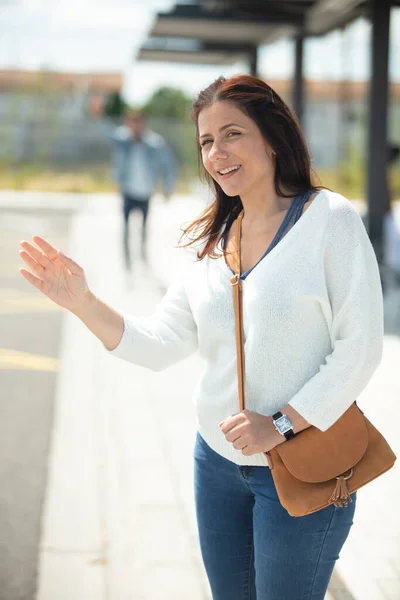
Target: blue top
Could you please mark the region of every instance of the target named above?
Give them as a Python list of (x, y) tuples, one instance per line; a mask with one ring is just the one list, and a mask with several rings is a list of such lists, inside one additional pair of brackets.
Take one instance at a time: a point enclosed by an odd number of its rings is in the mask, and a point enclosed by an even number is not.
[[(293, 200), (291, 205), (286, 214), (284, 219), (281, 224), (272, 241), (259, 261), (250, 269), (240, 274), (243, 281), (251, 272), (263, 259), (281, 240), (291, 228), (300, 218), (302, 214), (304, 206), (311, 196), (315, 191), (313, 188), (296, 196)], [(223, 247), (225, 247), (229, 230), (233, 221), (229, 218), (223, 237)]]
[(114, 146), (114, 175), (123, 193), (129, 193), (144, 197), (152, 195), (159, 180), (163, 182), (164, 193), (168, 195), (172, 192), (176, 178), (176, 162), (174, 154), (161, 136), (148, 129), (143, 132), (141, 142), (136, 141), (126, 126), (117, 127), (112, 123), (104, 119), (97, 120), (97, 125), (106, 137), (111, 140)]

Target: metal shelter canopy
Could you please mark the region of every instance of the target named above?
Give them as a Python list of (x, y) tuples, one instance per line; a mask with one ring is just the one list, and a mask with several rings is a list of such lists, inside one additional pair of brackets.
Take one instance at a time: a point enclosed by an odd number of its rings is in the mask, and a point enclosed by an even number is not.
[(152, 28), (149, 33), (150, 36), (185, 37), (196, 39), (252, 43), (256, 45), (270, 43), (280, 38), (298, 35), (322, 35), (355, 19), (366, 12), (369, 3), (364, 0), (198, 0), (197, 3), (185, 4), (178, 4), (169, 12), (158, 12)]
[[(254, 75), (257, 71), (257, 49), (260, 44), (272, 42), (280, 38), (294, 35), (298, 29), (303, 27), (303, 15), (301, 9), (288, 14), (280, 9), (280, 3), (275, 1), (271, 9), (260, 15), (259, 11), (253, 12), (230, 6), (211, 4), (200, 0), (196, 3), (188, 4), (178, 4), (168, 13), (158, 13), (149, 34), (150, 39), (139, 49), (138, 59), (208, 64), (232, 64), (242, 59), (250, 61), (250, 70)], [(197, 40), (200, 45), (197, 52), (182, 50), (178, 43), (179, 38)], [(156, 38), (168, 40), (164, 48), (157, 45)]]
[[(292, 37), (298, 40), (307, 35), (321, 35), (336, 27), (342, 26), (362, 14), (365, 3), (358, 0), (198, 0), (191, 3), (177, 3), (171, 12), (158, 12), (149, 33), (149, 39), (139, 50), (137, 58), (141, 60), (153, 60), (205, 64), (232, 64), (244, 58), (249, 60), (251, 73), (257, 74), (257, 46), (271, 43), (282, 38)], [(196, 40), (200, 43), (197, 52), (181, 48), (177, 41), (180, 38)], [(295, 95), (298, 99), (298, 112), (300, 117), (302, 103), (299, 82)], [(163, 47), (157, 44), (156, 38), (168, 40)], [(303, 51), (298, 42), (296, 52), (299, 58)], [(239, 46), (248, 46), (247, 51), (235, 50)]]
[(137, 57), (140, 60), (164, 61), (197, 64), (227, 65), (237, 61), (247, 60), (249, 56), (255, 49), (245, 44), (222, 43), (183, 38), (152, 37), (148, 39), (142, 46), (139, 51)]
[(247, 43), (254, 45), (271, 42), (281, 37), (293, 35), (297, 29), (303, 25), (303, 17), (301, 13), (291, 15), (283, 12), (277, 8), (278, 2), (273, 2), (274, 6), (272, 10), (265, 11), (261, 14), (250, 10), (237, 10), (235, 6), (226, 8), (225, 4), (209, 6), (205, 1), (197, 4), (178, 4), (168, 13), (157, 13), (156, 19), (149, 33), (150, 36), (183, 37), (208, 41)]

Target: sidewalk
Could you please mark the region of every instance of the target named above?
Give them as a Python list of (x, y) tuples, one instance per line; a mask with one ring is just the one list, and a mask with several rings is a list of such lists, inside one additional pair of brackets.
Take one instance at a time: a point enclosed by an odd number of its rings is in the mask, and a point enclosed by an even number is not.
[[(59, 376), (52, 453), (50, 458), (48, 487), (44, 513), (40, 563), (38, 600), (211, 600), (198, 548), (192, 487), (192, 451), (195, 433), (195, 418), (191, 394), (202, 365), (196, 356), (161, 373), (154, 373), (108, 356), (99, 343), (77, 319), (66, 313), (63, 333), (62, 370)], [(154, 275), (134, 264), (133, 276), (127, 279), (122, 268), (118, 199), (111, 195), (95, 195), (79, 198), (68, 252), (84, 266), (92, 289), (113, 306), (138, 314), (151, 314), (172, 276), (185, 263), (184, 254), (171, 247), (176, 243), (180, 223), (197, 214), (200, 205), (188, 197), (176, 197), (168, 206), (155, 202), (150, 223), (149, 258)], [(338, 600), (392, 600), (400, 598), (400, 514), (398, 508), (400, 470), (397, 465), (392, 471), (360, 491), (355, 523), (332, 580), (330, 597)], [(367, 415), (389, 440), (395, 452), (400, 456), (400, 439), (398, 433), (400, 382), (397, 372), (400, 361), (400, 337), (386, 336), (383, 362), (359, 402)]]
[[(191, 390), (201, 367), (197, 356), (158, 375), (107, 355), (97, 340), (72, 315), (66, 315), (62, 359), (63, 368), (59, 380), (56, 417), (47, 496), (44, 517), (38, 600), (207, 600), (209, 596), (198, 548), (192, 494), (192, 451), (195, 433), (194, 410), (191, 401)], [(72, 233), (69, 252), (83, 264), (93, 290), (112, 305), (137, 314), (150, 314), (161, 297), (165, 283), (137, 268), (129, 280), (125, 277), (120, 246), (120, 220), (116, 198), (109, 196), (89, 197), (84, 212), (77, 213)], [(153, 225), (164, 232), (152, 231), (151, 238), (168, 236), (164, 231), (168, 224), (167, 218)], [(165, 276), (170, 265), (165, 265), (159, 272)], [(158, 258), (166, 258), (168, 251)]]

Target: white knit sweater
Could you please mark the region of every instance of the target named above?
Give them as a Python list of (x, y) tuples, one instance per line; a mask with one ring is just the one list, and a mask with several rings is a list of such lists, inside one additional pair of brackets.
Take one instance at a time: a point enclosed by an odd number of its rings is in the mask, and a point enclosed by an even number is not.
[[(324, 431), (339, 418), (365, 387), (381, 360), (383, 336), (383, 315), (381, 286), (375, 255), (359, 215), (346, 199), (335, 193), (323, 190), (316, 197), (306, 212), (272, 251), (260, 261), (243, 282), (243, 300), (245, 343), (245, 378), (246, 408), (270, 416), (288, 403), (310, 423)], [(121, 342), (111, 354), (157, 371), (185, 358), (198, 349), (205, 362), (205, 369), (195, 391), (199, 432), (211, 448), (226, 458), (240, 465), (267, 465), (264, 454), (245, 456), (226, 441), (217, 424), (238, 411), (235, 336), (235, 324), (230, 279), (231, 273), (223, 258), (207, 259), (192, 264), (185, 278), (171, 286), (152, 317), (136, 318), (124, 314), (125, 328)]]

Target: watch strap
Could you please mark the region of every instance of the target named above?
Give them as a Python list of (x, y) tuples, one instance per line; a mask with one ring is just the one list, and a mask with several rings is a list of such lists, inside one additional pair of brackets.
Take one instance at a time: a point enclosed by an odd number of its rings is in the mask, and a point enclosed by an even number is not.
[[(292, 427), (292, 429), (291, 429), (287, 431), (283, 434), (287, 441), (295, 437), (295, 434)], [(272, 416), (273, 421), (275, 421), (282, 417), (283, 416), (282, 412), (278, 411), (273, 415)]]

